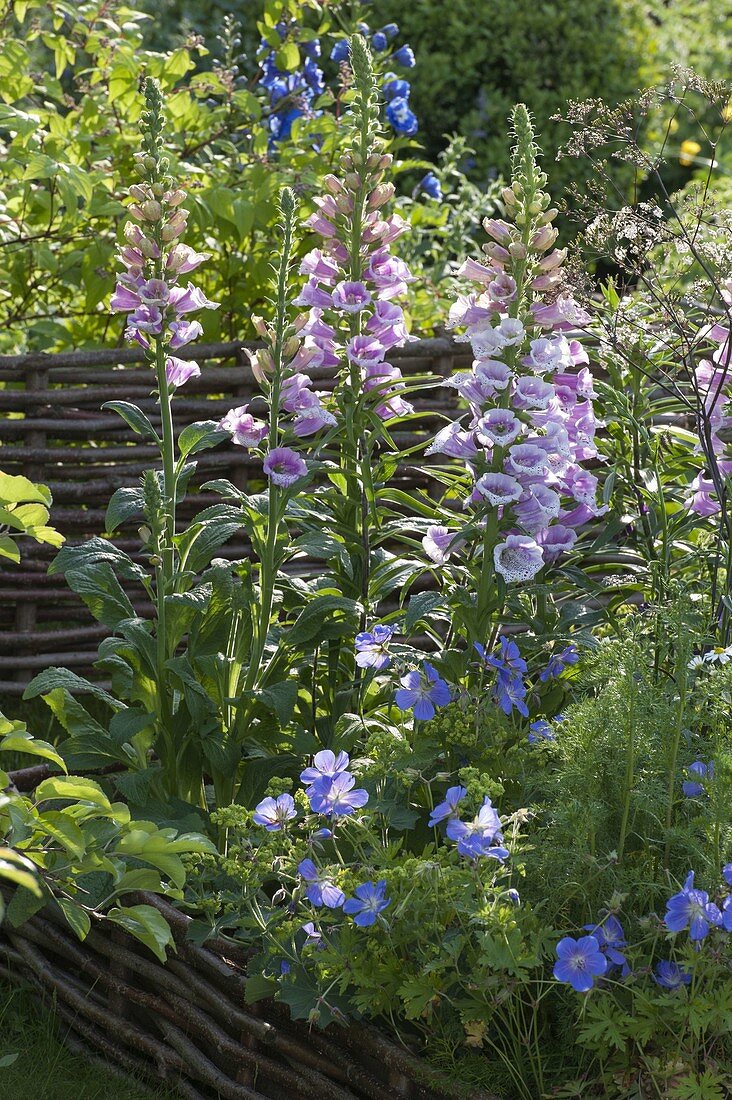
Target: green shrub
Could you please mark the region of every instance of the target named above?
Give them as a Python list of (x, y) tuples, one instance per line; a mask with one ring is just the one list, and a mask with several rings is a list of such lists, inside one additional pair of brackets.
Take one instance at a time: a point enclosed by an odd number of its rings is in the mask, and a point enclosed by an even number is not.
[[(561, 3), (516, 0), (512, 3), (477, 5), (471, 0), (417, 0), (398, 13), (399, 27), (416, 52), (417, 64), (413, 76), (413, 101), (421, 126), (420, 135), (432, 157), (445, 145), (444, 134), (458, 129), (476, 150), (476, 172), (483, 177), (495, 170), (502, 174), (508, 170), (510, 145), (506, 120), (513, 103), (523, 101), (534, 114), (545, 151), (545, 166), (552, 190), (558, 194), (570, 181), (577, 182), (581, 167), (574, 161), (556, 161), (555, 154), (565, 135), (564, 127), (549, 120), (569, 99), (599, 96), (611, 102), (626, 98), (654, 76), (656, 47), (649, 22), (645, 20), (637, 0), (565, 0)], [(395, 16), (393, 0), (378, 0), (371, 20), (373, 27)]]

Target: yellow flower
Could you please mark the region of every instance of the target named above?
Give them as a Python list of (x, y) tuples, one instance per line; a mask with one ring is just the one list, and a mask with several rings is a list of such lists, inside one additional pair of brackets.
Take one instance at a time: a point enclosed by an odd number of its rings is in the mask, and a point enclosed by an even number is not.
[(686, 140), (680, 145), (679, 163), (685, 167), (690, 167), (693, 163), (694, 159), (701, 151), (701, 146), (698, 142), (690, 140)]

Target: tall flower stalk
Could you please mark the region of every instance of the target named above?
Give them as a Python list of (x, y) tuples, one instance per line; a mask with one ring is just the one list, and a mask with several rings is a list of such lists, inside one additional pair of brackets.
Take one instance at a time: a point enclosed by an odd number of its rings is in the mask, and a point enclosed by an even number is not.
[(473, 534), (469, 570), (475, 589), (455, 612), (469, 643), (484, 643), (495, 631), (508, 586), (528, 582), (574, 546), (577, 527), (606, 510), (596, 504), (597, 478), (583, 467), (583, 462), (596, 456), (592, 380), (586, 352), (572, 330), (583, 329), (591, 318), (563, 288), (566, 250), (556, 248), (555, 210), (551, 206), (527, 109), (519, 104), (512, 114), (515, 141), (512, 185), (504, 190), (505, 219), (486, 219), (483, 224), (491, 240), (483, 246), (488, 263), (468, 259), (458, 273), (479, 286), (478, 291), (460, 295), (450, 312), (449, 325), (459, 330), (458, 340), (469, 342), (475, 357), (472, 368), (448, 380), (468, 405), (468, 414), (441, 430), (427, 451), (465, 460), (470, 492), (465, 502), (471, 520), (458, 534), (435, 527), (430, 536), (442, 539), (442, 557), (456, 549), (458, 540)]
[[(183, 277), (197, 268), (207, 258), (179, 240), (185, 230), (188, 213), (182, 206), (186, 193), (175, 186), (164, 151), (164, 104), (158, 83), (148, 78), (144, 87), (146, 109), (141, 116), (142, 144), (134, 159), (140, 182), (130, 186), (129, 219), (124, 228), (125, 242), (118, 254), (123, 268), (110, 304), (113, 311), (127, 313), (126, 339), (143, 347), (147, 361), (154, 370), (161, 425), (160, 436), (149, 423), (145, 428), (160, 447), (163, 474), (159, 481), (159, 508), (152, 508), (151, 561), (155, 568), (158, 733), (164, 748), (160, 756), (171, 765), (167, 783), (172, 790), (176, 787), (176, 749), (166, 672), (170, 652), (166, 599), (175, 593), (178, 561), (176, 547), (176, 505), (185, 455), (177, 459), (172, 403), (176, 390), (201, 372), (195, 361), (179, 359), (174, 353), (201, 335), (202, 326), (189, 315), (203, 308), (218, 308), (191, 283), (183, 284)], [(152, 491), (148, 484), (148, 501)]]

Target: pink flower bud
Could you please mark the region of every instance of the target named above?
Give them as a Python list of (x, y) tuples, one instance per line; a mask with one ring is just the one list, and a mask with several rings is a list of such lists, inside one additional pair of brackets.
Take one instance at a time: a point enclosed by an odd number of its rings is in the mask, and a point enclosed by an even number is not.
[(531, 238), (531, 247), (537, 251), (545, 251), (553, 245), (557, 238), (559, 230), (547, 224), (541, 227)]
[(144, 219), (150, 222), (156, 222), (160, 220), (162, 216), (162, 206), (156, 199), (149, 199), (142, 203), (141, 209)]
[(357, 191), (361, 185), (361, 178), (359, 174), (355, 172), (349, 172), (345, 177), (345, 185), (348, 190), (353, 191)]
[(514, 241), (509, 246), (508, 250), (511, 257), (515, 260), (524, 260), (527, 254), (525, 245), (522, 242)]
[(266, 339), (269, 337), (269, 333), (267, 324), (262, 316), (253, 315), (251, 319), (255, 331), (262, 339)]
[(325, 187), (331, 194), (336, 195), (342, 193), (344, 190), (344, 186), (342, 182), (338, 177), (331, 173), (329, 173), (324, 176), (323, 182)]
[(483, 227), (488, 235), (503, 245), (507, 244), (512, 240), (511, 226), (506, 222), (499, 219), (485, 218), (483, 221)]
[(506, 249), (494, 242), (488, 242), (482, 246), (484, 252), (496, 262), (501, 263), (508, 263), (511, 259), (510, 253)]
[(395, 192), (394, 184), (386, 183), (375, 187), (368, 199), (367, 206), (367, 210), (377, 210), (390, 201)]
[(567, 255), (567, 248), (562, 249), (556, 249), (542, 258), (539, 262), (539, 266), (541, 270), (546, 272), (554, 270), (560, 266), (564, 261)]
[(166, 192), (164, 195), (164, 199), (168, 206), (173, 207), (179, 206), (186, 199), (186, 192), (180, 188), (175, 190)]

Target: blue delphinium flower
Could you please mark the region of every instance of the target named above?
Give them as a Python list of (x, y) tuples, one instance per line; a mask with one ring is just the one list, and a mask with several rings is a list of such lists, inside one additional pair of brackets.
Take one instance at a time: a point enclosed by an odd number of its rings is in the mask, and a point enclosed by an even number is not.
[(352, 916), (356, 925), (360, 927), (368, 927), (375, 923), (378, 915), (390, 904), (391, 899), (386, 898), (386, 880), (381, 880), (375, 884), (371, 880), (353, 890), (356, 897), (348, 899), (343, 906), (344, 913)]
[(728, 863), (723, 867), (722, 871), (722, 875), (725, 882), (730, 886), (732, 886), (732, 863)]
[(530, 744), (535, 744), (544, 740), (549, 741), (553, 741), (557, 738), (555, 732), (550, 722), (545, 719), (538, 719), (530, 724), (527, 739)]
[(342, 772), (331, 778), (324, 778), (314, 783), (307, 791), (311, 807), (314, 812), (336, 817), (343, 816), (349, 816), (366, 804), (368, 800), (368, 792), (362, 788), (354, 790), (355, 780), (353, 776), (347, 772)]
[(349, 754), (342, 751), (336, 756), (331, 750), (327, 749), (316, 753), (313, 759), (313, 765), (303, 770), (300, 775), (301, 782), (307, 786), (326, 778), (330, 779), (346, 771), (350, 762)]
[(666, 960), (661, 960), (656, 966), (654, 973), (654, 981), (660, 986), (667, 989), (672, 990), (684, 985), (690, 984), (691, 980), (691, 974), (686, 970), (674, 962)]
[(719, 926), (722, 922), (722, 914), (717, 906), (710, 902), (708, 893), (694, 888), (694, 872), (690, 871), (682, 889), (667, 901), (667, 911), (665, 915), (665, 924), (670, 931), (679, 932), (688, 928), (691, 941), (700, 941), (707, 936), (712, 926)]
[(620, 949), (627, 945), (623, 929), (618, 919), (610, 913), (601, 923), (595, 925), (591, 924), (583, 925), (584, 929), (590, 932), (597, 939), (601, 952), (608, 958), (609, 967), (620, 966), (623, 979), (630, 974), (630, 967), (625, 956)]
[(386, 112), (387, 120), (398, 135), (413, 136), (418, 130), (418, 119), (411, 109), (407, 99), (400, 97), (395, 97), (387, 105)]
[(422, 192), (429, 197), (438, 201), (442, 201), (443, 195), (440, 182), (435, 173), (430, 171), (422, 178), (418, 185), (417, 190)]
[(575, 644), (571, 644), (559, 653), (551, 655), (545, 668), (541, 673), (539, 677), (541, 682), (546, 682), (550, 679), (558, 677), (563, 672), (565, 668), (577, 664), (579, 660), (579, 656)]
[(704, 794), (705, 790), (704, 784), (699, 780), (712, 780), (714, 776), (714, 762), (707, 764), (699, 760), (694, 762), (686, 768), (687, 775), (691, 777), (682, 783), (682, 791), (686, 797), (699, 797)]
[(403, 79), (399, 78), (393, 73), (386, 73), (382, 90), (385, 98), (387, 102), (397, 98), (408, 100), (411, 90), (411, 86), (409, 82)]
[(411, 68), (415, 66), (416, 62), (415, 56), (411, 46), (405, 44), (392, 54), (392, 61), (406, 68)]
[(279, 831), (285, 826), (286, 822), (295, 818), (297, 813), (294, 801), (291, 794), (280, 794), (276, 799), (269, 797), (262, 800), (255, 808), (253, 819), (254, 823), (262, 825), (269, 831)]
[(732, 897), (728, 897), (724, 902), (722, 906), (722, 926), (726, 932), (732, 932)]
[(460, 786), (453, 786), (447, 790), (445, 800), (433, 808), (428, 824), (432, 828), (441, 821), (456, 814), (458, 805), (467, 796), (467, 788)]
[(332, 909), (341, 907), (345, 900), (345, 893), (334, 885), (328, 878), (321, 875), (312, 860), (306, 858), (298, 865), (298, 873), (308, 884), (305, 893), (306, 897), (316, 906), (325, 906)]
[(446, 830), (446, 835), (457, 842), (457, 849), (460, 854), (473, 860), (483, 857), (494, 858), (502, 862), (509, 856), (509, 851), (496, 842), (502, 841), (501, 824), (499, 816), (486, 795), (484, 802), (477, 815), (467, 823), (455, 817), (449, 818)]
[(378, 670), (386, 668), (390, 662), (390, 658), (387, 647), (393, 636), (394, 628), (384, 625), (375, 625), (371, 632), (361, 632), (355, 637), (356, 663), (360, 668), (371, 668)]
[(395, 702), (398, 708), (404, 711), (412, 710), (416, 720), (429, 720), (433, 718), (437, 707), (448, 705), (451, 697), (450, 689), (445, 681), (441, 679), (438, 672), (429, 662), (425, 661), (423, 665), (423, 674), (414, 669), (401, 677), (400, 681), (403, 686), (395, 692)]
[(347, 39), (341, 39), (335, 43), (330, 53), (330, 57), (334, 62), (339, 63), (348, 60), (349, 54), (349, 44)]
[(578, 992), (587, 992), (593, 987), (595, 978), (604, 975), (608, 967), (608, 960), (600, 950), (600, 946), (595, 936), (584, 936), (576, 940), (568, 936), (560, 940), (556, 947), (557, 961), (554, 966), (553, 974), (558, 981), (570, 984)]

